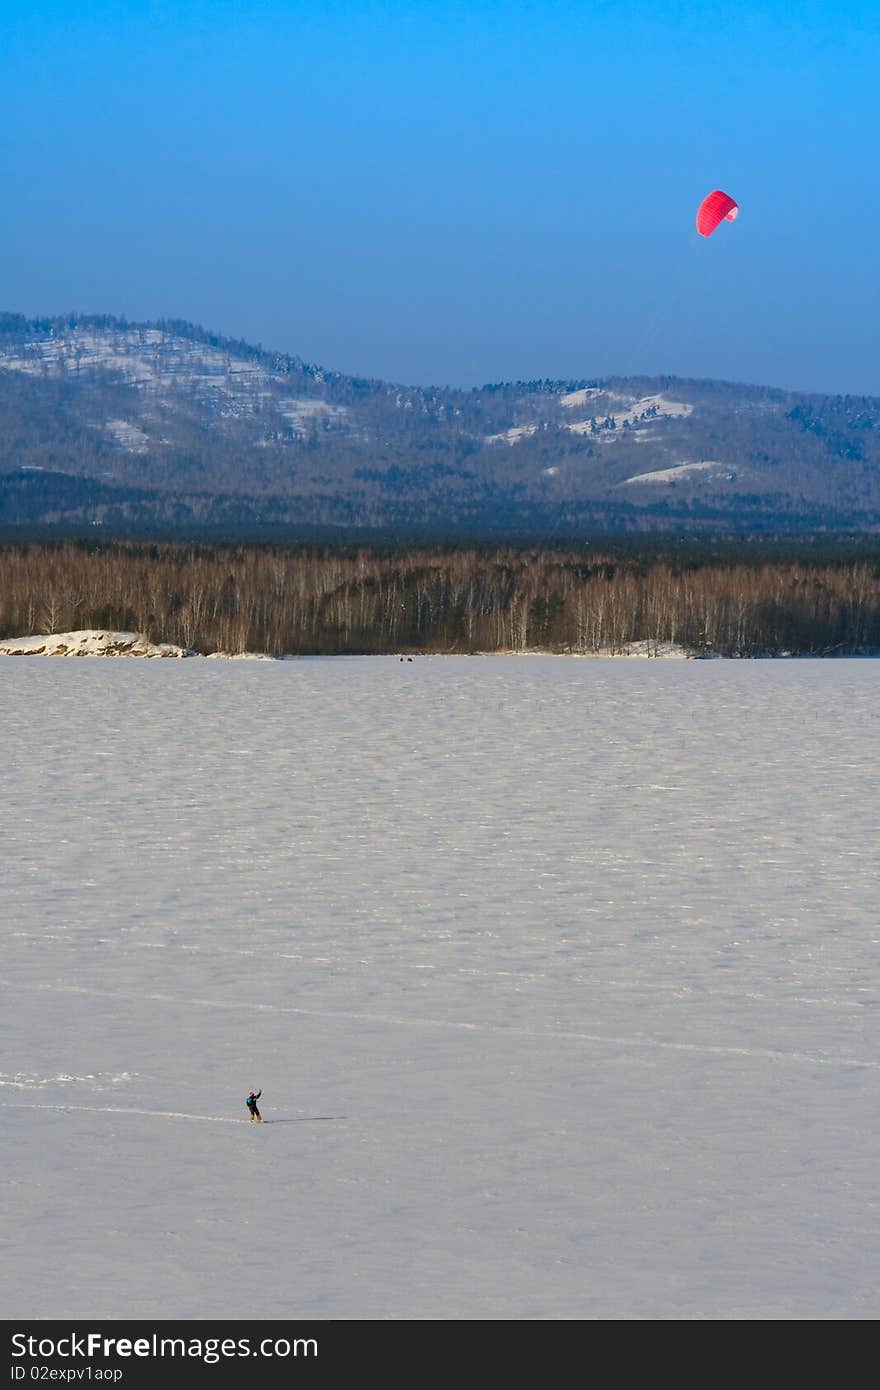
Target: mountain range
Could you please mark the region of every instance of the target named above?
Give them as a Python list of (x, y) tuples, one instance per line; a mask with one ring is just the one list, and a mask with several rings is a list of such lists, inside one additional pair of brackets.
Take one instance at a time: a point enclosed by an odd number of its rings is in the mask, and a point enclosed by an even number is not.
[(596, 531), (782, 532), (880, 529), (880, 398), (822, 395), (716, 381), (637, 377), (491, 384), (469, 390), (398, 385), (345, 375), (180, 321), (134, 323), (108, 316), (71, 315), (39, 319), (0, 313), (0, 524), (7, 528), (103, 528), (112, 533), (284, 530), (292, 534), (422, 533), (561, 538)]

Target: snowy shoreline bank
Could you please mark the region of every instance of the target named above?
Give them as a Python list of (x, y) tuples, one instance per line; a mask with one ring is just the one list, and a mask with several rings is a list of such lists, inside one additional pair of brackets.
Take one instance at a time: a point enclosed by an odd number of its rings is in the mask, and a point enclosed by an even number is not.
[[(139, 634), (131, 632), (102, 630), (82, 630), (66, 633), (38, 635), (0, 640), (0, 655), (21, 656), (122, 657), (180, 659), (201, 656), (196, 651), (171, 643), (153, 643)], [(270, 656), (258, 653), (231, 654), (227, 653), (216, 653), (209, 655), (231, 659), (274, 660)]]
[[(171, 643), (153, 643), (137, 633), (105, 630), (81, 630), (72, 632), (0, 639), (0, 655), (17, 656), (130, 657), (148, 659), (200, 659), (282, 661), (298, 659), (298, 655), (286, 653), (279, 657), (259, 652), (214, 652), (206, 654)], [(538, 648), (499, 651), (402, 653), (397, 649), (379, 653), (339, 653), (334, 655), (370, 655), (409, 660), (417, 656), (537, 657), (572, 658), (582, 660), (609, 659), (660, 659), (693, 660), (724, 659), (741, 660), (815, 658), (880, 658), (880, 649), (867, 649), (854, 651), (837, 649), (821, 652), (786, 651), (730, 656), (714, 651), (694, 651), (673, 643), (646, 641), (625, 644), (619, 649), (606, 648), (593, 651), (556, 651)]]

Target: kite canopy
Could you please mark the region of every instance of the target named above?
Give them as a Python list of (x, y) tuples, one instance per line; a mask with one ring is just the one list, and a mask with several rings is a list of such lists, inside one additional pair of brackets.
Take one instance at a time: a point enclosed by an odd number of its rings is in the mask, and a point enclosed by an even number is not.
[(738, 205), (729, 195), (720, 190), (714, 190), (703, 201), (698, 209), (696, 221), (697, 231), (704, 237), (710, 236), (716, 229), (722, 220), (732, 221), (736, 219), (739, 210)]

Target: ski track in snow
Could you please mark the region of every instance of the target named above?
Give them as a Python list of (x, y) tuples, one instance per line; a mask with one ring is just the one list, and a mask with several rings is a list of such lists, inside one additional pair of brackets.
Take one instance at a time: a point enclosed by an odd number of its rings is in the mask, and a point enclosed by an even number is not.
[(130, 1115), (192, 1120), (231, 1124), (250, 1124), (249, 1120), (230, 1117), (212, 1116), (188, 1112), (165, 1111), (114, 1106), (90, 1106), (62, 1103), (17, 1103), (1, 1102), (0, 1109), (17, 1109), (63, 1111), (80, 1111), (94, 1113)]
[[(0, 1271), (0, 1301), (8, 1318), (351, 1318), (872, 1319), (879, 1315), (880, 1215), (872, 1196), (876, 1183), (880, 903), (877, 878), (879, 705), (876, 662), (627, 662), (549, 658), (340, 659), (293, 662), (24, 662), (0, 656), (4, 756), (0, 810), (0, 909), (4, 922), (1, 1086), (4, 1186), (15, 1214)], [(244, 1096), (254, 1087), (281, 1142), (244, 1140)]]
[(400, 1016), (384, 1013), (312, 1009), (296, 1006), (184, 997), (156, 993), (130, 994), (78, 986), (56, 985), (35, 985), (36, 989), (49, 992), (131, 1000), (145, 1000), (182, 1007), (227, 1010), (250, 1013), (263, 1012), (376, 1023), (424, 1029), (448, 1029), (479, 1033), (495, 1033), (503, 1036), (585, 1042), (652, 1050), (656, 1049), (731, 1056), (754, 1057), (784, 1062), (863, 1068), (880, 1070), (880, 1062), (848, 1057), (733, 1046), (716, 1046), (655, 1038), (547, 1028), (539, 1030), (458, 1020)]
[[(192, 1112), (179, 1112), (116, 1106), (91, 1106), (63, 1103), (0, 1102), (0, 1109), (16, 1109), (82, 1112), (105, 1114), (140, 1116), (168, 1119), (180, 1119), (204, 1122), (254, 1126), (250, 1119), (209, 1115)], [(285, 1116), (276, 1118), (264, 1118), (261, 1124), (298, 1123), (337, 1120), (344, 1118), (337, 1116)]]
[[(263, 961), (269, 958), (350, 971), (357, 967), (374, 970), (380, 967), (381, 961), (373, 959), (305, 955), (296, 953), (212, 946), (205, 947), (190, 943), (145, 941), (125, 941), (124, 950), (177, 951), (189, 955), (204, 954), (212, 959), (223, 956), (254, 958)], [(685, 998), (698, 992), (701, 996), (723, 999), (743, 998), (742, 990), (686, 986), (670, 983), (649, 984), (643, 981), (621, 980), (595, 975), (572, 973), (567, 976), (570, 983), (599, 986), (604, 989), (624, 990), (632, 992), (651, 992)], [(472, 967), (451, 968), (426, 963), (398, 962), (396, 969), (422, 973), (435, 973), (472, 978), (516, 979), (519, 983), (544, 981), (552, 978), (547, 972), (520, 970), (483, 970)], [(879, 1002), (875, 997), (868, 1001), (830, 996), (807, 995), (790, 995), (787, 1002), (822, 1007), (859, 1010)], [(115, 938), (97, 937), (96, 944), (112, 949), (121, 945)], [(756, 1000), (773, 998), (770, 994), (750, 990), (746, 997)], [(63, 936), (42, 936), (42, 940), (69, 940)], [(65, 990), (66, 986), (37, 986)], [(13, 933), (31, 939), (25, 933)]]

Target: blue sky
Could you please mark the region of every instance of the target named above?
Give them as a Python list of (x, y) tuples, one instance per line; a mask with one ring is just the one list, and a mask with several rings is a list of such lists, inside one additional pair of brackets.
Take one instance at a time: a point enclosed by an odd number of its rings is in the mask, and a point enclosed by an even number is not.
[[(673, 3), (603, 0), (371, 3), (367, 0), (106, 4), (0, 0), (0, 77), (5, 109), (0, 145), (0, 306), (30, 314), (75, 310), (188, 319), (346, 371), (408, 382), (472, 385), (502, 379), (644, 372), (734, 379), (820, 390), (880, 393), (877, 149), (880, 138), (880, 5), (870, 3)], [(714, 186), (739, 199), (741, 218), (705, 242), (693, 229), (697, 203)]]

